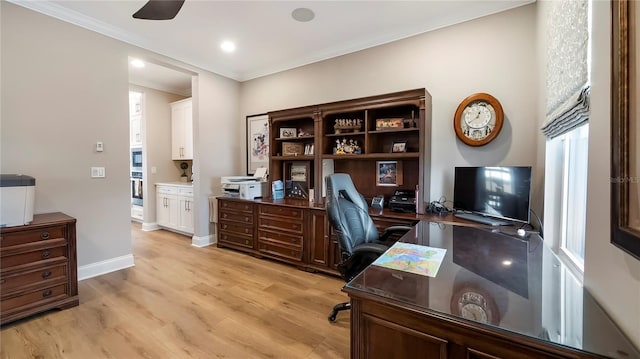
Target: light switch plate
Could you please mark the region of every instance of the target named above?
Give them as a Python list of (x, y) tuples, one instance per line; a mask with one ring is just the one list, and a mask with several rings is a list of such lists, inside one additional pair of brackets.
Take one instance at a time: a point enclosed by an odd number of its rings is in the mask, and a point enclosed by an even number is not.
[(97, 142), (96, 143), (96, 152), (103, 152), (104, 148), (103, 146), (103, 142), (99, 141)]
[(91, 167), (91, 178), (104, 178), (105, 176), (105, 167)]

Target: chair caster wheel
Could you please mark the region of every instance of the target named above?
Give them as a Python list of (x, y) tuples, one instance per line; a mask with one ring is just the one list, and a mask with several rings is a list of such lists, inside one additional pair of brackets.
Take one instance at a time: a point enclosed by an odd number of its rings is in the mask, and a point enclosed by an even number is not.
[(336, 315), (334, 314), (330, 315), (328, 318), (329, 322), (333, 323), (333, 321), (334, 323), (336, 319)]

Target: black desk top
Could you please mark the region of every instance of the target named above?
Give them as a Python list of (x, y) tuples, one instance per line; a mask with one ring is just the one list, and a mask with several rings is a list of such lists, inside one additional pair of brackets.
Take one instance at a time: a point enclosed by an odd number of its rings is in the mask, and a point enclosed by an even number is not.
[(529, 233), (519, 237), (513, 229), (501, 229), (479, 228), (421, 221), (399, 241), (446, 249), (445, 259), (434, 278), (374, 265), (370, 266), (345, 286), (345, 292), (359, 292), (373, 297), (377, 297), (420, 311), (426, 311), (470, 321), (477, 324), (515, 333), (556, 345), (565, 346), (614, 358), (640, 358), (640, 353), (620, 331), (589, 293), (573, 277), (568, 270), (535, 233)]

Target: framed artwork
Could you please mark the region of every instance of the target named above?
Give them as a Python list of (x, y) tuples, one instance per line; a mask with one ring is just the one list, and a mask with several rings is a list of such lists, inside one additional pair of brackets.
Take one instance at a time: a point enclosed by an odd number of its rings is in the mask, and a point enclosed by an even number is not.
[(399, 186), (403, 184), (403, 180), (402, 161), (376, 161), (376, 186)]
[(407, 141), (394, 141), (392, 144), (392, 153), (400, 153), (407, 152)]
[(612, 1), (612, 58), (612, 104), (611, 131), (612, 147), (611, 170), (611, 242), (640, 260), (640, 112), (638, 100), (640, 93), (640, 78), (638, 74), (640, 63), (638, 44), (640, 43), (638, 27), (640, 20), (640, 2), (625, 0)]
[(284, 128), (280, 128), (279, 131), (280, 138), (293, 138), (297, 136), (297, 129), (295, 128), (288, 128), (282, 127)]
[(253, 175), (257, 168), (263, 167), (268, 168), (269, 164), (269, 126), (268, 115), (262, 113), (261, 115), (246, 116), (247, 126), (247, 175)]

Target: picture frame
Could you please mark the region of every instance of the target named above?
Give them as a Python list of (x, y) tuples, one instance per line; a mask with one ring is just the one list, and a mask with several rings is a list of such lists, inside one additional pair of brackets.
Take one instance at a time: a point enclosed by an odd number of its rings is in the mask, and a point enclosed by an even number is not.
[(304, 150), (304, 147), (302, 143), (296, 142), (282, 142), (282, 152), (283, 156), (295, 156), (302, 155)]
[(394, 153), (403, 153), (407, 152), (407, 141), (393, 141), (392, 143), (391, 152)]
[(612, 91), (611, 106), (612, 110), (611, 125), (611, 242), (640, 261), (640, 129), (640, 110), (637, 99), (640, 94), (640, 80), (637, 66), (640, 49), (636, 48), (640, 34), (636, 20), (640, 18), (640, 4), (634, 1), (618, 0), (612, 2)]
[(402, 161), (376, 161), (376, 186), (390, 186), (395, 187), (403, 185), (403, 178)]
[(260, 114), (258, 115), (254, 115), (246, 116), (246, 131), (247, 175), (253, 175), (257, 168), (263, 167), (268, 169), (269, 165), (269, 145), (270, 141), (269, 136), (269, 119), (267, 114)]
[(293, 138), (297, 137), (297, 128), (283, 127), (279, 129), (279, 132), (280, 138)]

